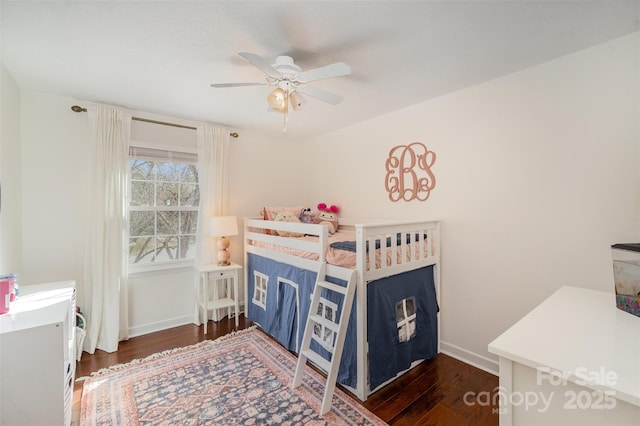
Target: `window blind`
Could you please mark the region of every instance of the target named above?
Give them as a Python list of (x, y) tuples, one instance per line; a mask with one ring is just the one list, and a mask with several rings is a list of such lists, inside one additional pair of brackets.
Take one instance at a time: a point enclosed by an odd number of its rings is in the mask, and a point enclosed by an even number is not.
[(197, 164), (197, 154), (195, 153), (170, 150), (154, 149), (145, 147), (131, 146), (129, 150), (129, 155), (131, 158), (138, 159), (156, 161), (164, 161)]

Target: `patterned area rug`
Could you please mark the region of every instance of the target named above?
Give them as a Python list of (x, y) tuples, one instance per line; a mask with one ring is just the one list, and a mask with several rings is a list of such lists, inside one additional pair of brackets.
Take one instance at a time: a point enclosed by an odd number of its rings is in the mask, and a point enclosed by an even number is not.
[(297, 358), (259, 330), (252, 328), (211, 341), (204, 341), (195, 345), (162, 353), (100, 371), (87, 378), (83, 387), (80, 425), (284, 425), (385, 425), (382, 421), (337, 387), (334, 394), (332, 410), (322, 417), (318, 415), (325, 384), (324, 376), (307, 367), (302, 385), (292, 391), (291, 386)]

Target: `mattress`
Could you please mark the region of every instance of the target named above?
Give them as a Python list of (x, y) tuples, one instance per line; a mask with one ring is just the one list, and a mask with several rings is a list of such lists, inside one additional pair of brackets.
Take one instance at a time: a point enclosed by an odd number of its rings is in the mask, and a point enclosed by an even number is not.
[[(334, 234), (328, 236), (328, 245), (326, 255), (326, 260), (329, 264), (352, 269), (356, 268), (357, 257), (354, 249), (350, 250), (343, 248), (350, 246), (354, 247), (356, 236), (354, 231), (346, 230), (340, 230)], [(256, 241), (251, 241), (252, 245), (312, 260), (317, 260), (319, 256), (315, 253), (308, 252), (290, 247)], [(423, 258), (427, 253), (427, 244), (423, 244), (418, 240), (407, 246), (412, 248), (407, 251), (404, 262), (402, 259), (402, 250), (396, 250), (396, 263), (404, 263), (411, 260), (412, 254), (421, 249), (423, 250)], [(376, 243), (376, 269), (381, 267), (381, 256), (385, 251), (387, 266), (391, 265), (393, 253), (389, 244), (380, 244), (378, 240)], [(317, 236), (306, 235), (301, 237), (281, 237), (284, 238), (293, 238), (315, 242), (318, 240)], [(367, 269), (369, 269), (369, 257), (367, 257)]]

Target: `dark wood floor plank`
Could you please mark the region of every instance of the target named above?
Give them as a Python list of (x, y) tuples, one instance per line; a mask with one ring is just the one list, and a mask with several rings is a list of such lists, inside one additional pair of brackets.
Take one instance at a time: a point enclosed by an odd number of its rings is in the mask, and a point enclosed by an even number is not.
[(420, 382), (424, 385), (423, 377), (431, 375), (434, 369), (437, 368), (437, 362), (435, 358), (425, 361), (404, 374), (399, 378), (390, 383), (370, 396), (364, 404), (366, 408), (373, 411), (379, 408), (383, 405), (387, 405), (394, 396), (399, 393), (408, 393), (404, 390), (413, 382), (416, 381)]
[(431, 426), (429, 425), (448, 426), (476, 426), (473, 422), (461, 415), (441, 404), (436, 404), (435, 407), (421, 417), (417, 419), (412, 423), (407, 423), (408, 418), (400, 417), (397, 422), (392, 423), (393, 426), (416, 425)]
[[(412, 406), (419, 404), (426, 411), (427, 411), (445, 397), (435, 382), (427, 380), (428, 374), (424, 379), (418, 378), (409, 382), (401, 389), (392, 395), (381, 405), (370, 410), (376, 414), (388, 423), (396, 417), (399, 413), (403, 413)], [(405, 383), (404, 377), (397, 379)]]
[[(444, 354), (440, 354), (433, 359), (424, 362), (370, 396), (366, 402), (362, 403), (354, 397), (354, 404), (361, 404), (388, 423), (395, 426), (410, 425), (481, 425), (494, 426), (498, 424), (497, 407), (466, 403), (464, 398), (465, 392), (488, 392), (493, 395), (498, 384), (498, 378), (477, 368), (473, 367)], [(141, 336), (120, 342), (118, 352), (108, 353), (98, 350), (93, 354), (84, 353), (76, 368), (76, 377), (89, 376), (92, 372), (114, 365), (128, 362), (170, 349), (192, 345), (206, 339), (215, 339), (235, 330), (235, 320), (226, 318), (218, 322), (209, 321), (207, 336), (203, 332), (203, 327), (187, 325)], [(73, 398), (73, 425), (79, 425), (82, 380), (75, 383)], [(241, 330), (253, 324), (242, 316), (239, 318)]]

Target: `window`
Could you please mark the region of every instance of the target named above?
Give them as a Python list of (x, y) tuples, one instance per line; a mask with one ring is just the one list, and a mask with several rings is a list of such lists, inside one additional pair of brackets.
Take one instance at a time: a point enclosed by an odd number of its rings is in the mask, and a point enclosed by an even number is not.
[(398, 330), (399, 342), (406, 342), (415, 336), (416, 332), (416, 321), (415, 300), (413, 297), (404, 299), (397, 303), (396, 306), (397, 326)]
[(131, 180), (129, 206), (129, 264), (148, 265), (183, 262), (194, 258), (199, 199), (197, 160), (196, 154), (179, 153), (143, 148), (130, 148), (130, 172)]

